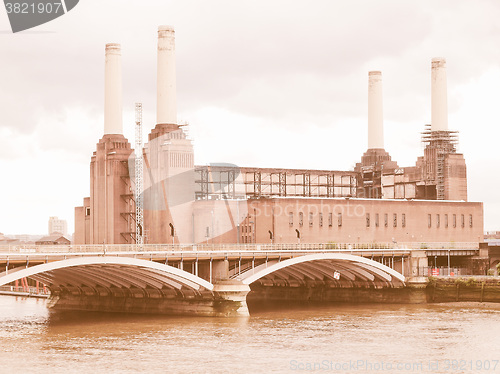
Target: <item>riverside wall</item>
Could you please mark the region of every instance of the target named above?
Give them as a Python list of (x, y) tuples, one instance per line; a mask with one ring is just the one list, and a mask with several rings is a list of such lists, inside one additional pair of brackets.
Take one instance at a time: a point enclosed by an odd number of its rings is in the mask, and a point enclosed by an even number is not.
[(390, 288), (357, 287), (347, 288), (332, 287), (327, 284), (310, 284), (306, 286), (293, 287), (287, 286), (275, 286), (251, 285), (251, 291), (246, 298), (249, 303), (254, 303), (270, 301), (287, 301), (321, 303), (404, 303), (412, 304), (419, 303), (458, 302), (500, 302), (500, 277), (470, 277), (422, 277), (408, 280), (406, 287)]

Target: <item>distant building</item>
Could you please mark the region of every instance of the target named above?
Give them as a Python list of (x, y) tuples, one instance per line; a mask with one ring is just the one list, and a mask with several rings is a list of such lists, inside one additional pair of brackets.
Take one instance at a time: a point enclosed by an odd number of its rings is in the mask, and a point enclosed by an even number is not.
[(2, 233), (0, 233), (0, 246), (12, 246), (19, 245), (34, 244), (36, 240), (37, 240), (43, 236), (40, 235), (30, 235), (26, 234), (10, 235), (6, 235)]
[(68, 245), (72, 242), (63, 235), (59, 234), (54, 234), (56, 235), (52, 235), (46, 236), (41, 238), (34, 243), (37, 245)]
[(484, 236), (485, 240), (496, 241), (500, 241), (500, 231), (488, 231), (490, 232), (486, 232)]
[(42, 235), (21, 234), (18, 234), (14, 235), (8, 235), (8, 239), (6, 236), (5, 239), (15, 240), (20, 244), (34, 244), (34, 242), (44, 236)]
[(63, 235), (67, 235), (67, 224), (66, 220), (60, 219), (57, 217), (50, 217), (48, 223), (48, 234), (51, 235), (58, 233)]
[(24, 243), (17, 239), (13, 238), (4, 237), (3, 239), (0, 239), (0, 246), (8, 246), (19, 245), (24, 244)]

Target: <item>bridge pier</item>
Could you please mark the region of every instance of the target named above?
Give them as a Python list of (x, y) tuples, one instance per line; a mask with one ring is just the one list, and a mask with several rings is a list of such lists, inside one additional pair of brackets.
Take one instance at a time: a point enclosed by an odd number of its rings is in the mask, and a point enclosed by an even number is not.
[(64, 289), (53, 291), (47, 307), (57, 310), (68, 310), (154, 314), (187, 315), (221, 317), (248, 317), (249, 313), (246, 301), (246, 296), (250, 291), (250, 287), (240, 281), (229, 279), (229, 268), (227, 260), (213, 262), (210, 266), (215, 265), (213, 269), (209, 269), (215, 279), (212, 290), (202, 289), (198, 291), (183, 287), (177, 290), (163, 288), (162, 290), (142, 289), (134, 287), (128, 288), (121, 288), (115, 287), (108, 289), (97, 287), (92, 290), (87, 288), (81, 289), (77, 292)]
[(52, 294), (47, 305), (50, 309), (65, 311), (85, 311), (153, 314), (176, 315), (207, 316), (214, 317), (249, 316), (248, 308), (246, 302), (246, 295), (251, 289), (246, 285), (233, 284), (229, 281), (217, 284), (213, 292), (205, 291), (201, 294), (168, 295), (153, 297), (138, 297), (138, 295), (98, 295), (63, 293), (56, 293)]
[(242, 283), (242, 282), (235, 280), (221, 280), (214, 284), (215, 303), (214, 308), (220, 316), (239, 316), (244, 317), (249, 316), (249, 312), (246, 300), (247, 295), (250, 291), (250, 286)]
[(226, 259), (222, 260), (214, 261), (211, 262), (212, 269), (211, 272), (211, 280), (215, 283), (216, 281), (225, 280), (229, 279), (229, 261)]
[(422, 274), (422, 272), (428, 268), (428, 259), (427, 254), (425, 250), (415, 250), (411, 252), (410, 261), (410, 273), (407, 277), (417, 277), (428, 274)]
[(218, 316), (249, 316), (249, 313), (246, 301), (246, 296), (250, 291), (250, 287), (244, 284), (240, 281), (230, 279), (229, 262), (227, 259), (210, 261), (208, 268), (200, 275), (214, 284), (213, 292), (214, 302), (214, 313)]

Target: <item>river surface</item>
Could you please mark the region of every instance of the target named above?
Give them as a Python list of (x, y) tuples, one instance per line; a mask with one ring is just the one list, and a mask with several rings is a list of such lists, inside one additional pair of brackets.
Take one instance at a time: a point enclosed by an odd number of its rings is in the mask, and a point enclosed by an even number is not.
[(312, 372), (359, 373), (500, 373), (500, 304), (370, 305), (288, 306), (276, 306), (251, 310), (252, 316), (248, 318), (204, 318), (92, 313), (58, 313), (47, 310), (43, 299), (0, 296), (0, 373), (257, 373), (305, 373)]

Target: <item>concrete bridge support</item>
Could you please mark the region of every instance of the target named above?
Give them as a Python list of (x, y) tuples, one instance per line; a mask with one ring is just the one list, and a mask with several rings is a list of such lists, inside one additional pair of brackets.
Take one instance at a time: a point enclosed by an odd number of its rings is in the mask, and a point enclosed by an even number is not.
[(249, 316), (248, 308), (246, 302), (246, 296), (250, 290), (249, 285), (231, 284), (233, 280), (226, 283), (216, 284), (213, 292), (207, 291), (197, 294), (187, 292), (158, 295), (154, 297), (135, 294), (129, 295), (112, 294), (108, 295), (76, 294), (61, 292), (57, 292), (52, 295), (47, 306), (55, 310), (63, 310), (131, 313), (152, 314), (185, 315), (217, 317), (245, 317)]
[(411, 252), (410, 261), (410, 273), (407, 277), (412, 277), (427, 276), (427, 274), (423, 274), (423, 270), (427, 270), (428, 266), (428, 258), (425, 250), (415, 250)]
[(249, 313), (246, 301), (246, 297), (250, 290), (250, 286), (238, 280), (230, 279), (229, 262), (226, 258), (225, 260), (213, 261), (212, 264), (212, 271), (211, 278), (214, 285), (213, 289), (215, 301), (214, 308), (219, 315), (232, 316), (249, 316)]
[(213, 289), (215, 298), (214, 305), (214, 309), (218, 315), (227, 316), (249, 316), (249, 312), (246, 300), (247, 295), (250, 291), (249, 285), (244, 284), (240, 281), (227, 279), (219, 281), (215, 284)]

